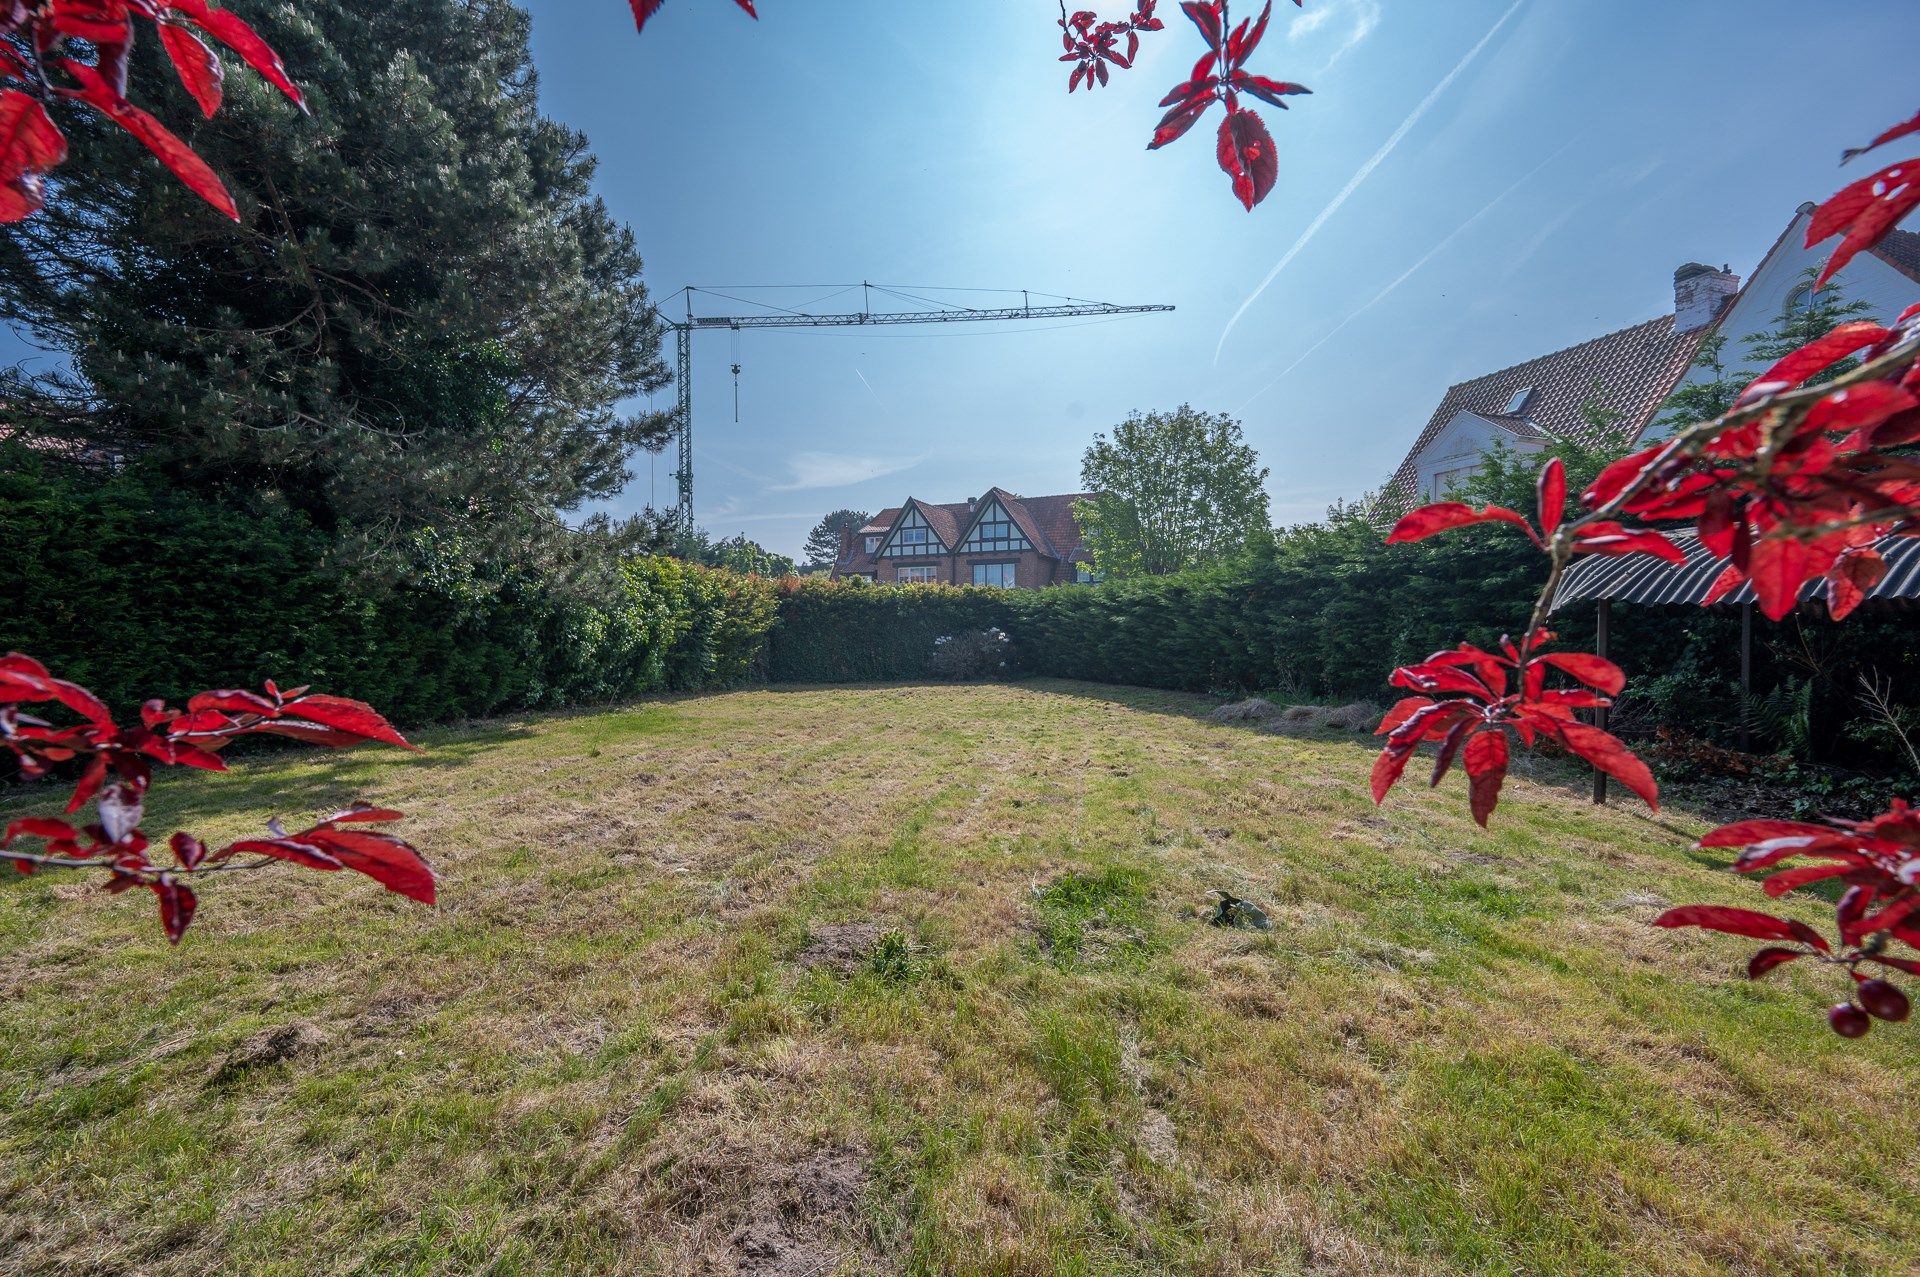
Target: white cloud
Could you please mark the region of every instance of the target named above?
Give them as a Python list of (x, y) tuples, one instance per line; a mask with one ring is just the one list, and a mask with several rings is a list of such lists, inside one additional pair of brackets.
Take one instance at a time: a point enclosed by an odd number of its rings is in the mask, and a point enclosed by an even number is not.
[(888, 458), (820, 452), (800, 452), (789, 456), (788, 461), (791, 478), (789, 482), (769, 486), (771, 491), (795, 491), (844, 487), (909, 469), (924, 460), (924, 456), (905, 458)]
[(1329, 68), (1347, 53), (1367, 39), (1380, 24), (1382, 11), (1378, 0), (1330, 0), (1297, 14), (1288, 30), (1288, 41), (1297, 42), (1313, 38), (1326, 27), (1338, 40), (1321, 65), (1321, 71)]

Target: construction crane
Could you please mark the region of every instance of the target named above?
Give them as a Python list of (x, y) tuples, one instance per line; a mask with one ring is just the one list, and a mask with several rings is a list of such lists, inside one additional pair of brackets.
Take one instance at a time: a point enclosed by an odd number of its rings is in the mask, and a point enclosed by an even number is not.
[[(747, 301), (778, 313), (718, 316), (694, 314), (693, 301), (696, 292), (728, 298), (726, 293), (690, 286), (678, 291), (684, 298), (684, 315), (678, 319), (656, 306), (656, 311), (677, 336), (677, 408), (676, 412), (678, 520), (683, 531), (693, 531), (693, 467), (692, 336), (698, 331), (885, 325), (1120, 316), (1129, 314), (1174, 311), (1172, 304), (1122, 305), (1055, 297), (1060, 304), (1033, 305), (1030, 292), (1021, 289), (1021, 306), (978, 308), (947, 304), (887, 286), (862, 283), (863, 305), (859, 312), (818, 314)], [(873, 311), (872, 292), (937, 307), (929, 310)], [(840, 292), (850, 291), (855, 285), (837, 286)], [(993, 291), (924, 289), (928, 291)], [(739, 365), (735, 362), (736, 394)]]

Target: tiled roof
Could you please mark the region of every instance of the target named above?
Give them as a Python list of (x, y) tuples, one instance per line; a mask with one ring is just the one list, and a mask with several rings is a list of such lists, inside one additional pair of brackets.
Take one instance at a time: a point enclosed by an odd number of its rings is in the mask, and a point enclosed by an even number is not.
[(1501, 414), (1483, 413), (1478, 415), (1520, 438), (1535, 439), (1545, 439), (1551, 437), (1528, 417)]
[(881, 511), (853, 536), (851, 553), (835, 565), (840, 574), (870, 574), (876, 569), (877, 557), (865, 553), (865, 535), (883, 535), (890, 530), (907, 504), (916, 507), (952, 552), (956, 549), (986, 503), (997, 498), (1017, 525), (1039, 553), (1064, 562), (1087, 559), (1083, 538), (1072, 512), (1075, 503), (1086, 499), (1092, 494), (1075, 493), (1023, 498), (995, 486), (973, 502), (935, 504), (911, 498), (901, 506)]
[(1875, 255), (1916, 282), (1920, 282), (1920, 233), (1896, 228), (1888, 231), (1878, 244), (1870, 251)]
[[(1711, 324), (1675, 334), (1670, 314), (1451, 386), (1381, 496), (1391, 504), (1416, 498), (1418, 456), (1458, 412), (1471, 411), (1519, 434), (1517, 426), (1533, 432), (1527, 437), (1558, 437), (1598, 443), (1597, 435), (1580, 413), (1599, 382), (1599, 401), (1621, 415), (1612, 430), (1628, 440), (1639, 436), (1690, 364), (1703, 338), (1713, 329)], [(1534, 391), (1525, 420), (1508, 416), (1501, 411), (1519, 391), (1530, 388)]]

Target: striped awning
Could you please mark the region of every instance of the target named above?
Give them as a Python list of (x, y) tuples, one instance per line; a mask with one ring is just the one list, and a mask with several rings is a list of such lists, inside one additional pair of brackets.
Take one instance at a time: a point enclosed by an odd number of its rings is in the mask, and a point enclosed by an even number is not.
[[(1728, 563), (1706, 550), (1692, 530), (1662, 530), (1665, 535), (1688, 556), (1686, 565), (1676, 565), (1643, 553), (1620, 557), (1591, 556), (1578, 560), (1565, 571), (1551, 608), (1556, 611), (1573, 604), (1610, 600), (1646, 605), (1699, 605)], [(1868, 594), (1868, 603), (1913, 606), (1920, 598), (1920, 537), (1886, 537), (1875, 546), (1889, 566), (1885, 577)], [(1755, 596), (1749, 583), (1721, 598), (1716, 604), (1737, 605), (1752, 602)], [(1802, 588), (1801, 603), (1824, 598), (1825, 583), (1816, 579)]]

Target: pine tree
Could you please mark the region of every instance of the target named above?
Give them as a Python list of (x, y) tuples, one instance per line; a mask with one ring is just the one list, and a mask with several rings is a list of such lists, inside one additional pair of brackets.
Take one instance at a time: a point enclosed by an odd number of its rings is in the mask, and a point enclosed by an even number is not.
[(839, 509), (823, 517), (808, 534), (803, 547), (805, 565), (811, 569), (819, 570), (831, 567), (839, 556), (841, 531), (855, 533), (871, 519), (870, 513), (849, 509)]
[(251, 6), (248, 16), (282, 53), (306, 92), (313, 116), (305, 119), (255, 76), (231, 76), (220, 116), (201, 121), (151, 41), (136, 47), (136, 99), (149, 104), (224, 176), (242, 209), (234, 227), (160, 172), (132, 140), (109, 127), (76, 127), (74, 174), (44, 212), (0, 238), (0, 316), (67, 357), (70, 372), (6, 378), (0, 397), (43, 432), (76, 436), (162, 468), (176, 483), (295, 505), (360, 559), (377, 558), (430, 526), (483, 553), (538, 544), (561, 535), (560, 513), (622, 488), (629, 449), (664, 437), (665, 419), (624, 413), (622, 403), (668, 382), (634, 240), (590, 191), (595, 162), (582, 135), (540, 115), (525, 14), (505, 0), (319, 0), (296, 6)]

